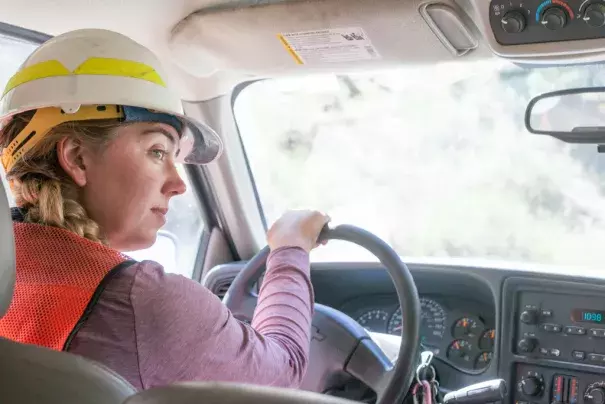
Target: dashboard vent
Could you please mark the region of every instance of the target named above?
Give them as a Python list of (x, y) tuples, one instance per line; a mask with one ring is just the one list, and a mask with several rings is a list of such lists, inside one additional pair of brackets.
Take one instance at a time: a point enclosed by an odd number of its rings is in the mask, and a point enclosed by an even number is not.
[(214, 285), (213, 289), (213, 293), (217, 296), (222, 300), (227, 292), (227, 291), (231, 285), (234, 279), (235, 278), (230, 278), (228, 279), (224, 279), (219, 281)]

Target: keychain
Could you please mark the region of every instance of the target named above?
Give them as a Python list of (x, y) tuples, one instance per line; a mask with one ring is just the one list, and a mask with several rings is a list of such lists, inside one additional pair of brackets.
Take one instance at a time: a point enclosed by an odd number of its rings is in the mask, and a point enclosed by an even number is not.
[(421, 394), (418, 393), (421, 392), (420, 386), (421, 388), (421, 384), (417, 383), (416, 383), (413, 388), (412, 390), (413, 404), (423, 404), (421, 401)]
[(419, 395), (422, 395), (422, 404), (439, 404), (439, 384), (436, 378), (436, 373), (435, 368), (430, 364), (434, 356), (431, 351), (425, 351), (421, 353), (421, 362), (416, 371), (416, 383), (412, 391), (414, 400), (414, 404), (421, 404)]

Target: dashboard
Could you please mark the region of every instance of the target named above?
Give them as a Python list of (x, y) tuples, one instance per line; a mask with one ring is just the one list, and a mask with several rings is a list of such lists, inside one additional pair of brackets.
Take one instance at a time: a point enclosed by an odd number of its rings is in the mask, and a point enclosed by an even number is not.
[[(456, 298), (443, 295), (421, 296), (420, 300), (421, 308), (421, 327), (420, 332), (422, 349), (433, 351), (436, 358), (462, 372), (473, 374), (481, 373), (488, 367), (493, 357), (493, 353), (495, 337), (495, 317), (492, 310), (480, 310), (481, 304), (475, 301)], [(359, 299), (355, 299), (338, 309), (348, 314), (369, 331), (394, 335), (401, 335), (402, 329), (402, 313), (395, 296), (370, 296)]]
[[(428, 262), (407, 262), (421, 299), (421, 345), (435, 354), (434, 364), (442, 393), (488, 380), (501, 378), (507, 382), (508, 392), (504, 404), (605, 404), (605, 272), (582, 272), (570, 273), (563, 269), (549, 268), (489, 266), (456, 260)], [(368, 263), (312, 263), (311, 279), (317, 303), (336, 309), (354, 319), (369, 331), (394, 335), (401, 334), (401, 312), (392, 282), (386, 270), (378, 264)], [(244, 263), (234, 263), (218, 267), (205, 283), (208, 288), (218, 291), (242, 269)]]

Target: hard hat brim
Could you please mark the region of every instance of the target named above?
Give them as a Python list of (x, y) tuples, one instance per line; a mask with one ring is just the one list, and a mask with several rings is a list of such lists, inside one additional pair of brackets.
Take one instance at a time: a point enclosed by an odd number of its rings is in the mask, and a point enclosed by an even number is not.
[(208, 126), (191, 118), (184, 115), (171, 113), (182, 120), (185, 125), (185, 130), (183, 131), (179, 145), (180, 152), (176, 159), (177, 162), (185, 164), (203, 165), (212, 162), (220, 157), (223, 151), (223, 144), (217, 133)]

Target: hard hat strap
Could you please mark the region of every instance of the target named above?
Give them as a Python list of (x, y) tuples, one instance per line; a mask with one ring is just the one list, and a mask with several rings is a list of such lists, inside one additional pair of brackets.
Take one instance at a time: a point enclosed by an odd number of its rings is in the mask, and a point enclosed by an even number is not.
[(86, 106), (81, 106), (77, 112), (70, 114), (64, 112), (61, 108), (55, 107), (50, 107), (38, 109), (30, 121), (25, 127), (2, 152), (1, 161), (5, 171), (7, 173), (11, 170), (16, 162), (26, 153), (30, 150), (53, 128), (65, 122), (74, 121), (111, 119), (123, 119), (125, 115), (122, 107), (114, 105), (88, 105)]

